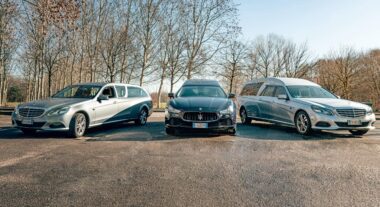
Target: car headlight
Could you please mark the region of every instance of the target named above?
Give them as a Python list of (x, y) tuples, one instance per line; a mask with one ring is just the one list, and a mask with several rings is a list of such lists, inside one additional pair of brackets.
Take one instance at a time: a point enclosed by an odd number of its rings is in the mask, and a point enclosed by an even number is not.
[(181, 111), (177, 109), (176, 109), (170, 105), (168, 107), (168, 112), (174, 114), (179, 114)]
[(370, 109), (367, 109), (367, 115), (372, 115), (373, 113), (373, 112), (372, 108), (368, 108)]
[(14, 110), (15, 115), (18, 115), (19, 111), (19, 105), (17, 105)]
[(222, 114), (232, 114), (234, 111), (234, 106), (235, 105), (231, 104), (228, 106), (229, 107), (223, 110), (219, 112)]
[(68, 112), (70, 108), (71, 107), (61, 107), (63, 108), (58, 108), (50, 110), (47, 114), (47, 116), (53, 116), (62, 115)]
[(332, 110), (325, 108), (313, 105), (312, 107), (311, 105), (312, 110), (317, 113), (327, 115), (332, 116), (333, 114)]

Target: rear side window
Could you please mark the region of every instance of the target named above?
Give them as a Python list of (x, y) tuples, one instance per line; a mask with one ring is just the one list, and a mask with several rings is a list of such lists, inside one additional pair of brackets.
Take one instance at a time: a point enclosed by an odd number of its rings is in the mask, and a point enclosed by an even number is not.
[(266, 86), (266, 87), (263, 92), (262, 92), (260, 96), (266, 96), (273, 97), (274, 95), (275, 87), (273, 86)]
[(116, 86), (116, 90), (118, 95), (118, 97), (125, 97), (126, 95), (126, 88), (123, 86)]
[(256, 96), (263, 83), (264, 82), (258, 82), (260, 83), (247, 84), (242, 90), (242, 91), (240, 95), (243, 96)]
[(138, 97), (146, 97), (148, 96), (146, 92), (140, 88), (136, 87), (127, 87), (128, 89), (128, 96), (129, 98)]

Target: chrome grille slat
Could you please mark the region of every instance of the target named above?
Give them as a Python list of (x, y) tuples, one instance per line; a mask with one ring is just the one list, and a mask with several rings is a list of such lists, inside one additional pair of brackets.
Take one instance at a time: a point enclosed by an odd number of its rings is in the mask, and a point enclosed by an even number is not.
[(20, 108), (19, 111), (20, 116), (25, 117), (31, 118), (36, 117), (38, 117), (42, 115), (45, 111), (44, 109), (30, 108)]
[(336, 109), (337, 113), (341, 116), (345, 117), (354, 118), (362, 117), (366, 115), (366, 111), (365, 109), (361, 109), (353, 108), (351, 109)]
[(183, 116), (183, 119), (189, 121), (201, 121), (205, 122), (212, 121), (216, 121), (218, 119), (218, 115), (217, 113), (209, 112), (185, 112)]

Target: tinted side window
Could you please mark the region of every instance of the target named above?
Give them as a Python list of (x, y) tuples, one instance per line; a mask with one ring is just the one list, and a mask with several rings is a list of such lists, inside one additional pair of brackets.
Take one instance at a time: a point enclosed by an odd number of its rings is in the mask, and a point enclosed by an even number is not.
[(126, 88), (123, 86), (116, 86), (116, 90), (118, 95), (118, 97), (125, 97), (126, 93)]
[(257, 95), (259, 90), (263, 84), (263, 82), (259, 82), (259, 83), (254, 84), (251, 94), (252, 95), (256, 96)]
[(285, 88), (281, 86), (277, 86), (276, 89), (274, 96), (277, 97), (280, 95), (286, 95), (286, 93)]
[(258, 82), (260, 83), (255, 83), (246, 85), (243, 89), (241, 93), (242, 96), (256, 96), (263, 83), (264, 82)]
[(251, 94), (249, 92), (252, 87), (253, 87), (252, 84), (248, 84), (247, 86), (246, 84), (242, 90), (240, 95), (242, 96), (246, 96)]
[(114, 88), (112, 86), (104, 88), (102, 94), (109, 97), (110, 98), (115, 98), (116, 96)]
[(146, 92), (140, 88), (134, 87), (127, 87), (128, 89), (128, 96), (129, 98), (138, 97), (146, 97), (148, 96)]
[(260, 96), (272, 96), (274, 95), (275, 87), (273, 86), (266, 86), (266, 87), (263, 92), (262, 92)]

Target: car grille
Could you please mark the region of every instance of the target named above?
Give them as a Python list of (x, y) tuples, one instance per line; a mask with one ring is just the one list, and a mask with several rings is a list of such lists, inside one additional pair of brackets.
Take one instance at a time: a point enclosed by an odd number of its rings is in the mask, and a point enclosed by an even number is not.
[(365, 116), (366, 112), (366, 110), (364, 109), (357, 109), (354, 108), (350, 109), (337, 109), (337, 112), (340, 116), (353, 118)]
[(27, 108), (20, 108), (19, 111), (20, 116), (25, 117), (37, 117), (41, 116), (44, 112), (44, 110), (43, 109)]
[(218, 117), (217, 113), (205, 112), (185, 112), (183, 116), (184, 121), (185, 120), (192, 121), (214, 121), (218, 119)]

